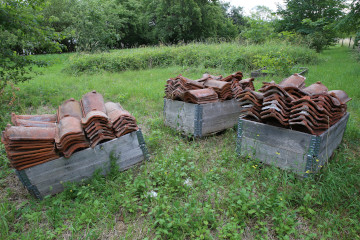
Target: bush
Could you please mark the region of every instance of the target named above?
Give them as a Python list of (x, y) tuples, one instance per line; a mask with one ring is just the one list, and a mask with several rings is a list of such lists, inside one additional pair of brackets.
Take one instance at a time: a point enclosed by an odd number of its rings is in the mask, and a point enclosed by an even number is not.
[(120, 50), (116, 50), (108, 53), (90, 54), (79, 54), (70, 59), (69, 64), (65, 67), (65, 71), (73, 74), (90, 73), (95, 73), (101, 71), (119, 72), (129, 70), (146, 69), (156, 67), (163, 67), (175, 65), (180, 66), (202, 66), (206, 68), (219, 68), (227, 71), (246, 70), (253, 69), (259, 66), (255, 61), (261, 56), (271, 56), (271, 59), (282, 59), (286, 54), (287, 63), (298, 64), (308, 64), (317, 62), (318, 58), (315, 52), (305, 47), (291, 45), (277, 42), (278, 43), (270, 43), (262, 45), (249, 45), (245, 46), (234, 43), (206, 44), (202, 43), (194, 43), (186, 45), (164, 46), (150, 47)]
[(290, 75), (291, 73), (291, 69), (294, 65), (292, 61), (289, 56), (285, 53), (281, 52), (277, 52), (276, 54), (272, 53), (268, 53), (264, 55), (259, 55), (255, 56), (254, 63), (259, 69), (264, 67), (268, 67), (262, 72), (273, 73), (279, 75), (283, 74), (286, 75)]

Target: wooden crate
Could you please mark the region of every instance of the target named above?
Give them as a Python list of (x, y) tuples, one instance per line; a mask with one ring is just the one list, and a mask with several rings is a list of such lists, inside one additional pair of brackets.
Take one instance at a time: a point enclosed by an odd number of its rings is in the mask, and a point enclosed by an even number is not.
[(164, 117), (165, 125), (175, 129), (185, 135), (191, 135), (195, 137), (202, 137), (230, 128), (234, 127), (237, 123), (242, 108), (235, 99), (220, 102), (204, 104), (195, 104), (172, 100), (170, 99), (164, 99)]
[(19, 171), (16, 170), (16, 173), (23, 184), (31, 194), (40, 199), (47, 195), (59, 193), (64, 190), (63, 184), (67, 182), (78, 182), (90, 178), (99, 168), (104, 176), (110, 171), (110, 165), (111, 159), (115, 159), (120, 171), (128, 169), (148, 158), (148, 153), (141, 130), (139, 130), (98, 145), (94, 148), (88, 148), (75, 153), (69, 158), (62, 157), (36, 166)]
[(290, 170), (301, 176), (306, 177), (310, 174), (318, 172), (328, 161), (331, 156), (342, 140), (346, 127), (349, 116), (348, 112), (343, 118), (319, 136), (309, 134), (284, 128), (277, 127), (240, 118), (238, 123), (237, 144), (237, 154), (244, 156), (249, 156), (269, 165), (274, 165), (282, 169)]

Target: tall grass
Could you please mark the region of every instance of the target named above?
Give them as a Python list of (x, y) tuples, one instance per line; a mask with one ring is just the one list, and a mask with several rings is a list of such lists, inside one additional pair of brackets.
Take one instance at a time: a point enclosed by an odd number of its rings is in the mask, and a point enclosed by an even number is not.
[(132, 49), (118, 50), (112, 51), (108, 53), (90, 54), (79, 54), (71, 58), (65, 69), (68, 72), (76, 74), (87, 72), (87, 73), (96, 72), (103, 70), (113, 72), (118, 72), (128, 70), (135, 70), (152, 68), (156, 67), (181, 66), (192, 66), (208, 68), (217, 68), (229, 71), (241, 70), (245, 71), (255, 67), (254, 60), (260, 56), (269, 55), (276, 58), (285, 55), (295, 64), (305, 64), (314, 63), (318, 60), (315, 52), (305, 47), (290, 45), (283, 42), (279, 43), (269, 43), (265, 45), (241, 45), (234, 43), (225, 43), (215, 44), (195, 43), (184, 45), (168, 46), (148, 47)]

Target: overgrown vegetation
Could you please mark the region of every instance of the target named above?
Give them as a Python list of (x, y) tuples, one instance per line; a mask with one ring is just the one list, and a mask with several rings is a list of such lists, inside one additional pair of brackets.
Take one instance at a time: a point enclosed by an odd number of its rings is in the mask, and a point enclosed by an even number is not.
[(126, 70), (130, 70), (145, 69), (157, 67), (179, 66), (190, 67), (217, 68), (227, 71), (234, 71), (239, 69), (248, 70), (266, 66), (270, 69), (274, 69), (275, 73), (288, 74), (290, 69), (296, 64), (307, 64), (317, 62), (318, 58), (315, 52), (305, 47), (291, 45), (284, 43), (274, 43), (263, 45), (240, 45), (236, 43), (205, 44), (199, 43), (194, 43), (185, 45), (150, 47), (142, 48), (113, 51), (109, 53), (91, 54), (79, 54), (71, 58), (66, 68), (66, 71), (74, 74), (96, 72), (100, 70), (104, 70), (112, 72), (118, 72)]
[[(15, 97), (16, 83), (32, 79), (32, 64), (44, 65), (29, 60), (28, 55), (58, 52), (90, 52), (107, 51), (112, 49), (129, 48), (147, 45), (172, 44), (196, 42), (204, 42), (210, 39), (217, 41), (229, 41), (240, 40), (245, 43), (262, 44), (268, 41), (278, 41), (285, 40), (300, 45), (312, 48), (319, 52), (332, 44), (337, 37), (359, 36), (359, 4), (357, 0), (353, 0), (351, 4), (347, 4), (345, 0), (337, 1), (333, 0), (319, 1), (305, 0), (299, 1), (287, 0), (284, 7), (275, 12), (264, 6), (259, 6), (248, 16), (244, 15), (241, 7), (234, 7), (228, 3), (217, 0), (178, 0), (174, 1), (164, 0), (111, 0), (107, 1), (99, 0), (33, 0), (29, 1), (3, 0), (0, 5), (0, 96), (4, 96), (5, 88)], [(131, 59), (130, 61), (143, 64), (144, 59), (137, 60)], [(219, 64), (211, 60), (210, 64), (217, 68)], [(243, 60), (240, 60), (240, 67), (245, 67)], [(133, 64), (125, 63), (125, 68)], [(289, 60), (294, 63), (294, 58)], [(153, 65), (151, 60), (148, 64)]]
[[(8, 99), (3, 95), (10, 94), (14, 96), (16, 89), (15, 84), (29, 80), (31, 78), (32, 68), (34, 64), (41, 66), (43, 63), (29, 59), (28, 57), (22, 55), (27, 55), (39, 48), (46, 46), (49, 52), (52, 52), (58, 50), (58, 44), (50, 39), (54, 34), (51, 30), (41, 25), (42, 19), (39, 15), (33, 15), (33, 11), (39, 10), (41, 4), (31, 1), (27, 2), (17, 1), (1, 1), (0, 4), (0, 104), (4, 104), (4, 99)], [(9, 91), (5, 91), (7, 86), (11, 87)], [(11, 98), (10, 103), (15, 99)]]
[[(106, 177), (98, 176), (80, 185), (69, 184), (64, 192), (40, 201), (34, 200), (26, 191), (8, 166), (3, 145), (0, 145), (0, 239), (57, 239), (61, 238), (114, 239), (163, 239), (193, 239), (255, 239), (264, 238), (277, 239), (359, 239), (360, 197), (359, 192), (360, 162), (360, 99), (359, 90), (354, 87), (360, 76), (359, 63), (351, 58), (347, 49), (338, 47), (325, 51), (319, 56), (324, 60), (315, 65), (308, 65), (307, 85), (320, 80), (331, 89), (344, 89), (353, 99), (348, 106), (350, 118), (344, 139), (334, 157), (316, 177), (304, 180), (296, 178), (293, 174), (246, 159), (238, 158), (235, 154), (236, 129), (230, 129), (222, 134), (195, 141), (189, 141), (163, 125), (162, 111), (163, 105), (163, 87), (167, 79), (180, 73), (194, 80), (206, 72), (225, 75), (233, 72), (211, 68), (178, 66), (114, 73), (105, 71), (97, 74), (68, 75), (62, 71), (71, 54), (37, 56), (39, 60), (51, 60), (54, 64), (45, 69), (44, 75), (38, 76), (32, 81), (21, 84), (13, 110), (20, 114), (54, 113), (61, 102), (72, 97), (78, 99), (85, 93), (94, 89), (103, 94), (106, 100), (118, 101), (136, 117), (143, 131), (147, 145), (151, 153), (151, 159), (139, 167), (120, 173), (113, 172)], [(5, 112), (1, 124), (2, 129), (10, 120), (10, 114)], [(256, 79), (256, 88), (261, 87), (262, 81), (272, 79)], [(282, 80), (274, 76), (275, 81)], [(152, 190), (158, 194), (155, 198)]]

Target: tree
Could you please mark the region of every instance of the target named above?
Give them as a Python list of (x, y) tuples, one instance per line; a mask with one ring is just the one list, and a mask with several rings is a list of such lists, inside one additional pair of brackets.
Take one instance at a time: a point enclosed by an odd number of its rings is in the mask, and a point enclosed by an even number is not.
[(46, 20), (45, 23), (56, 31), (59, 36), (59, 41), (64, 51), (87, 51), (106, 50), (112, 48), (130, 47), (136, 45), (147, 43), (146, 37), (146, 33), (144, 29), (145, 24), (143, 16), (143, 8), (142, 1), (136, 0), (90, 0), (86, 1), (70, 0), (48, 0), (46, 5), (42, 12)]
[(79, 15), (73, 9), (77, 9), (78, 1), (76, 0), (48, 0), (45, 5), (41, 12), (44, 17), (44, 24), (55, 31), (59, 37), (57, 40), (58, 41), (63, 52), (68, 52), (75, 51), (76, 43), (75, 25), (76, 19)]
[(268, 7), (264, 6), (256, 6), (255, 11), (251, 12), (251, 16), (247, 18), (248, 27), (242, 32), (241, 36), (249, 40), (254, 43), (259, 44), (264, 43), (267, 39), (271, 38), (274, 32), (273, 21), (276, 20), (276, 17)]
[(337, 35), (335, 28), (335, 24), (343, 15), (343, 10), (345, 7), (345, 0), (285, 0), (285, 8), (278, 7), (278, 13), (283, 19), (278, 21), (278, 31), (294, 31), (308, 37), (310, 47), (320, 51), (325, 47), (330, 45), (335, 42)]
[(221, 7), (222, 7), (226, 17), (233, 21), (231, 22), (237, 27), (239, 34), (248, 24), (247, 20), (244, 16), (243, 12), (243, 8), (239, 6), (240, 7), (231, 6), (230, 3), (226, 2), (222, 3), (221, 2)]
[(57, 37), (51, 29), (43, 26), (43, 15), (36, 14), (44, 2), (40, 0), (16, 1), (18, 0), (4, 0), (0, 2), (0, 97), (4, 94), (5, 88), (6, 86), (25, 81), (31, 78), (32, 65), (37, 63), (27, 57), (29, 55), (44, 47), (50, 52), (59, 50), (58, 44), (55, 43), (51, 40)]
[(176, 43), (180, 41), (188, 42), (195, 40), (201, 40), (212, 37), (218, 37), (231, 38), (236, 36), (236, 27), (232, 24), (231, 20), (226, 17), (222, 8), (217, 0), (207, 1), (209, 0), (161, 0), (157, 1), (149, 0), (145, 1), (148, 29), (150, 35), (154, 42), (160, 41), (168, 43)]
[(336, 27), (341, 32), (347, 35), (348, 36), (351, 34), (355, 34), (354, 45), (354, 46), (358, 46), (359, 45), (360, 37), (360, 1), (358, 0), (353, 0), (349, 7), (350, 10), (349, 13), (344, 16), (339, 22)]

